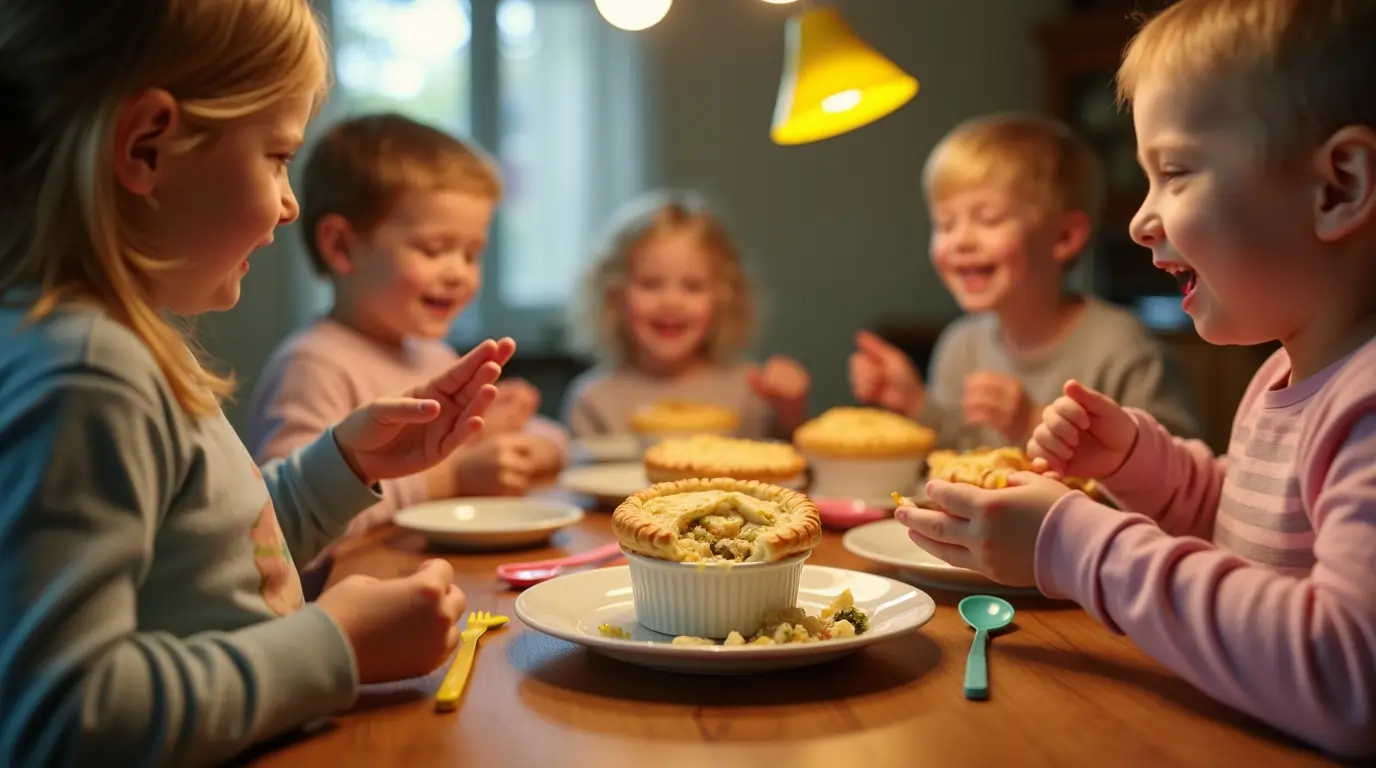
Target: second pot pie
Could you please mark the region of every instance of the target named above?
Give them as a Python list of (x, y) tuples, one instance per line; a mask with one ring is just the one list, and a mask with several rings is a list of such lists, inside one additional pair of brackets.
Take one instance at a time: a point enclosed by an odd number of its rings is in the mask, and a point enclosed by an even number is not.
[(778, 484), (796, 479), (805, 471), (807, 462), (791, 445), (703, 434), (689, 437), (666, 439), (647, 450), (643, 458), (647, 477), (653, 483), (693, 478), (708, 478), (721, 477)]
[(815, 504), (803, 494), (763, 482), (723, 478), (695, 478), (658, 484), (632, 495), (615, 509), (611, 527), (625, 550), (648, 557), (677, 562), (776, 562), (813, 549), (821, 539), (821, 520)]
[(794, 443), (805, 452), (812, 455), (844, 458), (890, 458), (925, 455), (935, 444), (936, 436), (934, 431), (904, 416), (876, 408), (850, 407), (834, 407), (799, 427), (794, 434)]

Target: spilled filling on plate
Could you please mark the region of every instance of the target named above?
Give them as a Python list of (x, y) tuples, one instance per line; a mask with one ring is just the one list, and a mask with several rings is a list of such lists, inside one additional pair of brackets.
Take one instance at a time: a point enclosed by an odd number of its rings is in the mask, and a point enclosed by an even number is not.
[[(677, 636), (671, 642), (676, 645), (723, 646), (767, 645), (809, 643), (856, 637), (869, 629), (869, 616), (854, 605), (852, 593), (847, 588), (817, 616), (808, 615), (802, 608), (794, 607), (766, 614), (760, 628), (748, 637), (734, 630), (720, 643), (712, 639), (692, 636)], [(623, 629), (609, 624), (603, 624), (598, 627), (600, 634), (610, 638), (630, 639), (630, 634)]]

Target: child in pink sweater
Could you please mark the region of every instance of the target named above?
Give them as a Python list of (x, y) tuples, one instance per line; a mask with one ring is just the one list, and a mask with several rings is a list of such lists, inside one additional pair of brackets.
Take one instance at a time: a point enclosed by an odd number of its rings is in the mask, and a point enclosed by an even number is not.
[[(303, 174), (302, 224), (313, 266), (334, 284), (332, 311), (282, 343), (268, 362), (252, 396), (248, 442), (258, 462), (281, 458), (314, 441), (332, 424), (363, 403), (407, 390), (451, 367), (459, 356), (446, 340), (452, 322), (477, 294), (481, 281), (481, 256), (502, 185), (496, 167), (480, 150), (438, 130), (392, 113), (351, 118), (332, 127), (314, 147)], [(384, 499), (355, 518), (343, 538), (350, 538), (391, 519), (398, 509), (436, 497), (524, 494), (533, 478), (555, 472), (564, 462), (564, 434), (556, 424), (535, 415), (540, 393), (520, 380), (500, 383), (483, 435), (426, 473), (384, 481)]]
[[(1214, 344), (1254, 344), (1274, 339), (1284, 345), (1257, 373), (1238, 410), (1227, 457), (1216, 457), (1202, 444), (1173, 437), (1153, 418), (1072, 381), (1049, 407), (1028, 446), (1043, 474), (1017, 474), (1010, 488), (997, 491), (932, 482), (928, 494), (946, 511), (899, 509), (914, 541), (930, 553), (1008, 584), (1035, 585), (1047, 595), (1070, 598), (1211, 695), (1335, 754), (1355, 758), (1376, 758), (1376, 255), (1376, 46), (1376, 3), (1311, 0), (1182, 0), (1147, 24), (1129, 48), (1118, 79), (1121, 95), (1133, 105), (1139, 156), (1151, 187), (1130, 229), (1158, 266), (1178, 276), (1198, 334)], [(1125, 513), (1101, 505), (1055, 481), (1061, 475), (1098, 477)]]

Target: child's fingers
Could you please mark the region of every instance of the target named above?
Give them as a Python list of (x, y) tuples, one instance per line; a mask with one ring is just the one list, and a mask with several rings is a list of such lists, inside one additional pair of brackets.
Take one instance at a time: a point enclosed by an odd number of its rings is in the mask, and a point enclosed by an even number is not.
[(1083, 407), (1090, 415), (1097, 415), (1106, 413), (1118, 408), (1118, 404), (1111, 398), (1081, 384), (1075, 380), (1071, 380), (1066, 383), (1063, 390), (1066, 396)]
[(1064, 469), (1066, 462), (1043, 447), (1034, 436), (1027, 448), (1027, 453), (1032, 462), (1034, 470), (1046, 474), (1058, 473)]
[(878, 387), (878, 376), (872, 361), (862, 353), (857, 352), (851, 354), (848, 361), (851, 385), (853, 395), (858, 402), (865, 403), (871, 402), (876, 396)]
[(1042, 456), (1048, 459), (1053, 456), (1067, 462), (1073, 457), (1073, 449), (1052, 432), (1045, 423), (1034, 429), (1032, 441), (1042, 449)]
[(1042, 425), (1047, 427), (1049, 431), (1066, 445), (1072, 448), (1078, 446), (1081, 438), (1082, 429), (1065, 418), (1061, 414), (1053, 412), (1043, 419)]
[(447, 455), (451, 453), (462, 444), (469, 440), (478, 436), (483, 430), (485, 425), (482, 416), (472, 416), (459, 419), (449, 433), (441, 438), (439, 445), (440, 454)]
[(1088, 431), (1091, 427), (1091, 419), (1087, 410), (1079, 403), (1068, 397), (1060, 397), (1055, 400), (1052, 405), (1047, 408), (1047, 413), (1053, 413), (1073, 424), (1081, 430)]
[(946, 544), (932, 540), (913, 530), (909, 530), (908, 535), (911, 541), (920, 548), (942, 561), (954, 566), (973, 570), (975, 566), (974, 559), (967, 548)]

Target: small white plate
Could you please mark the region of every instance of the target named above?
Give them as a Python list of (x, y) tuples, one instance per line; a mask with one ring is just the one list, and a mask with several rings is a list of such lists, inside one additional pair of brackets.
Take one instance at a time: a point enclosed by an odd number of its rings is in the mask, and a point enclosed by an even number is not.
[(571, 454), (579, 460), (596, 463), (609, 462), (626, 462), (638, 460), (642, 453), (639, 439), (634, 435), (600, 435), (583, 437), (573, 441)]
[(589, 496), (602, 503), (618, 504), (627, 497), (652, 485), (646, 476), (643, 463), (636, 461), (586, 465), (567, 468), (561, 475), (560, 484), (567, 490)]
[(1035, 589), (1015, 588), (1001, 585), (974, 571), (949, 564), (922, 550), (908, 536), (908, 528), (893, 518), (860, 525), (847, 531), (842, 538), (843, 546), (852, 553), (873, 561), (898, 568), (906, 580), (922, 586), (953, 591), (1016, 595), (1037, 593)]
[[(700, 674), (737, 675), (808, 666), (844, 656), (863, 647), (909, 632), (926, 624), (935, 615), (935, 602), (929, 595), (900, 582), (872, 574), (828, 567), (807, 565), (803, 568), (797, 604), (813, 615), (828, 605), (845, 589), (850, 589), (856, 605), (870, 617), (870, 630), (854, 638), (807, 643), (760, 646), (710, 646), (672, 645), (672, 638), (646, 629), (637, 625), (628, 566), (597, 569), (563, 576), (527, 589), (516, 599), (515, 614), (531, 628), (627, 663), (665, 671)], [(631, 633), (629, 639), (605, 637), (597, 628), (605, 622)]]
[(498, 549), (537, 546), (547, 541), (553, 533), (582, 519), (583, 511), (577, 507), (557, 500), (541, 498), (474, 497), (431, 501), (398, 511), (394, 521), (399, 527), (422, 534), (435, 543), (447, 546), (477, 549)]

